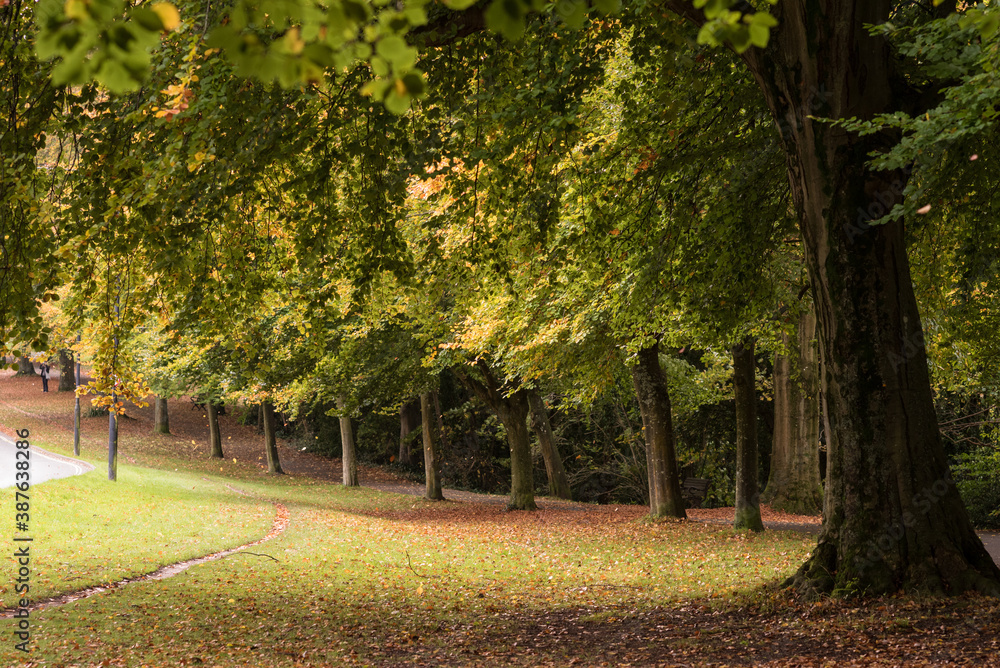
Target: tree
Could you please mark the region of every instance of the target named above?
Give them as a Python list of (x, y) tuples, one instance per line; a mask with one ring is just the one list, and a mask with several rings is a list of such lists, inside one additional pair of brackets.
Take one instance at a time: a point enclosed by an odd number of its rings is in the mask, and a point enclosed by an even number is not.
[(73, 391), (75, 388), (74, 360), (72, 350), (60, 349), (58, 353), (59, 357), (60, 377), (58, 391)]
[(31, 360), (27, 357), (22, 356), (17, 359), (18, 367), (17, 376), (34, 376), (38, 375)]
[(639, 351), (637, 364), (632, 368), (633, 381), (642, 417), (644, 438), (646, 442), (647, 464), (649, 479), (650, 511), (651, 517), (686, 517), (685, 506), (682, 496), (675, 449), (671, 407), (666, 380), (659, 359), (659, 346), (655, 342)]
[(400, 422), (400, 442), (398, 455), (396, 461), (402, 466), (412, 466), (414, 461), (411, 447), (417, 424), (420, 420), (421, 411), (420, 400), (409, 399), (402, 403), (399, 410)]
[(820, 478), (819, 445), (820, 437), (820, 394), (818, 352), (815, 316), (807, 306), (795, 319), (796, 325), (792, 333), (783, 335), (783, 350), (775, 355), (773, 378), (775, 423), (769, 477), (761, 500), (777, 510), (798, 514), (819, 514), (822, 509), (823, 490)]
[[(895, 64), (887, 39), (870, 33), (866, 26), (887, 22), (894, 7), (890, 1), (856, 2), (780, 2), (775, 11), (780, 25), (764, 48), (745, 51), (741, 56), (757, 81), (781, 133), (792, 193), (799, 218), (822, 341), (823, 363), (830, 390), (827, 396), (832, 434), (829, 440), (826, 515), (816, 550), (794, 579), (797, 585), (809, 591), (858, 589), (872, 594), (905, 589), (957, 592), (972, 590), (1000, 593), (1000, 572), (977, 537), (949, 475), (936, 422), (925, 353), (917, 343), (923, 336), (906, 254), (902, 220), (871, 226), (872, 215), (900, 202), (908, 175), (903, 169), (875, 170), (868, 165), (868, 156), (895, 142), (892, 131), (863, 135), (816, 118), (863, 118), (899, 111), (919, 111), (924, 97)], [(678, 1), (670, 6), (701, 24), (705, 18)]]
[(224, 458), (222, 446), (221, 433), (218, 416), (219, 414), (219, 405), (211, 398), (206, 398), (204, 403), (208, 420), (210, 447), (210, 457), (220, 459)]
[(275, 474), (283, 474), (284, 472), (281, 467), (277, 449), (276, 436), (276, 418), (273, 404), (268, 400), (263, 402), (262, 406), (265, 443), (265, 450), (268, 467), (268, 473)]
[(558, 498), (572, 500), (572, 494), (560, 454), (552, 430), (544, 400), (536, 388), (527, 390), (530, 410), (532, 428), (538, 438), (546, 471), (549, 488), (549, 494)]
[(733, 347), (733, 379), (736, 409), (737, 457), (736, 498), (734, 528), (764, 531), (760, 510), (757, 422), (755, 340), (751, 337), (747, 337)]
[[(902, 217), (880, 222), (881, 215), (905, 203), (903, 194), (911, 173), (905, 164), (873, 168), (869, 157), (896, 144), (900, 134), (893, 126), (863, 132), (843, 121), (926, 114), (935, 97), (895, 58), (887, 35), (868, 29), (891, 19), (918, 24), (926, 21), (923, 5), (910, 3), (783, 0), (771, 15), (730, 10), (734, 2), (711, 3), (703, 10), (683, 0), (664, 0), (655, 9), (670, 10), (698, 25), (701, 41), (729, 40), (754, 78), (778, 128), (816, 306), (828, 395), (830, 426), (826, 521), (816, 549), (793, 583), (808, 592), (853, 590), (877, 593), (906, 589), (1000, 592), (1000, 572), (973, 531), (949, 475), (934, 410), (920, 318), (912, 287)], [(311, 42), (283, 68), (279, 64), (287, 51), (283, 38), (251, 49), (239, 31), (241, 22), (223, 25), (214, 37), (245, 65), (267, 65), (266, 72), (288, 83), (321, 75), (323, 66), (349, 64), (358, 53), (370, 56), (378, 76), (367, 90), (400, 113), (424, 87), (415, 65), (417, 54), (397, 38), (412, 27), (414, 40), (426, 46), (439, 43), (445, 33), (453, 42), (488, 24), (511, 38), (523, 33), (532, 5), (508, 0), (470, 8), (451, 23), (405, 3), (386, 7), (383, 22), (367, 5), (344, 19), (346, 28), (377, 43), (375, 49), (341, 32), (327, 48), (310, 48), (334, 31), (308, 30)], [(673, 19), (644, 7), (630, 16), (636, 28), (672, 25)], [(294, 23), (285, 12), (271, 22), (255, 3), (245, 15), (281, 33)], [(584, 3), (558, 3), (557, 12), (575, 25), (587, 19)], [(80, 31), (57, 10), (39, 41), (51, 39), (51, 33)], [(311, 29), (324, 19), (319, 14), (303, 20)], [(121, 20), (113, 11), (105, 24)], [(677, 51), (663, 52), (666, 63)], [(471, 59), (469, 72), (481, 63)], [(371, 31), (359, 30), (372, 20)]]
[(355, 487), (359, 485), (357, 471), (356, 452), (353, 427), (350, 416), (346, 411), (346, 401), (341, 395), (337, 400), (337, 408), (340, 413), (339, 417), (342, 451), (342, 485), (350, 487)]
[(424, 457), (425, 479), (426, 486), (425, 491), (425, 498), (429, 500), (444, 500), (441, 485), (441, 459), (438, 445), (433, 437), (433, 401), (430, 392), (421, 393), (420, 402), (422, 421), (422, 434)]
[(156, 396), (154, 400), (154, 424), (153, 429), (154, 433), (165, 434), (170, 434), (168, 404), (166, 397)]
[(458, 376), (466, 386), (495, 412), (504, 426), (511, 454), (511, 488), (507, 504), (507, 510), (535, 510), (533, 469), (527, 423), (529, 404), (526, 390), (519, 387), (519, 383), (501, 383), (485, 360), (480, 358), (474, 365), (482, 378), (477, 378), (468, 373), (462, 373)]

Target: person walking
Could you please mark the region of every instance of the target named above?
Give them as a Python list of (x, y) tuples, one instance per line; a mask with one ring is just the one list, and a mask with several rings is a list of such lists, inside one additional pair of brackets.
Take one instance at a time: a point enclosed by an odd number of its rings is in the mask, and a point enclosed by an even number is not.
[(40, 373), (42, 381), (43, 391), (44, 392), (48, 393), (49, 365), (43, 362), (40, 366)]

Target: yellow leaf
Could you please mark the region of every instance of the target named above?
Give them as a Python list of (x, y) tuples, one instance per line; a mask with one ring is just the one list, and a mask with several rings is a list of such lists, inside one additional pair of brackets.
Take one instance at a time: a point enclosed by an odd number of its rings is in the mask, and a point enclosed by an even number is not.
[(68, 18), (83, 21), (88, 18), (88, 14), (86, 5), (87, 3), (82, 0), (66, 0), (64, 7), (64, 11), (67, 17)]
[(178, 25), (180, 21), (179, 11), (172, 4), (165, 2), (160, 2), (152, 5), (150, 9), (158, 15), (166, 31), (174, 30)]

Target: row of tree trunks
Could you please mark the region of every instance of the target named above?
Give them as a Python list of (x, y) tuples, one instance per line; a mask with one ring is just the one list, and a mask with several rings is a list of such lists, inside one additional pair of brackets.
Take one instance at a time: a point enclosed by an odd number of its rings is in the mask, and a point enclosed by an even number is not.
[(736, 479), (734, 528), (764, 531), (760, 510), (758, 445), (757, 430), (757, 412), (755, 342), (751, 336), (733, 347), (733, 371), (736, 418)]
[[(273, 405), (270, 401), (266, 401), (261, 404), (262, 417), (265, 445), (265, 452), (269, 474), (283, 474), (277, 449), (276, 434), (276, 416)], [(206, 406), (209, 423), (209, 437), (211, 448), (211, 458), (224, 458), (221, 442), (221, 434), (218, 405), (212, 402), (207, 402)], [(170, 434), (168, 402), (167, 397), (157, 396), (154, 400), (154, 421), (153, 432), (160, 434)]]
[(654, 344), (639, 351), (637, 364), (632, 368), (633, 383), (642, 418), (644, 438), (646, 446), (648, 482), (650, 502), (650, 516), (654, 518), (686, 518), (685, 504), (682, 497), (672, 420), (671, 407), (666, 379), (659, 360), (659, 343)]
[(782, 334), (782, 342), (786, 354), (775, 355), (773, 376), (775, 421), (769, 478), (761, 500), (775, 509), (794, 514), (815, 515), (821, 513), (823, 493), (820, 475), (819, 447), (820, 435), (820, 391), (818, 345), (816, 339), (816, 317), (811, 308), (800, 313), (795, 335)]

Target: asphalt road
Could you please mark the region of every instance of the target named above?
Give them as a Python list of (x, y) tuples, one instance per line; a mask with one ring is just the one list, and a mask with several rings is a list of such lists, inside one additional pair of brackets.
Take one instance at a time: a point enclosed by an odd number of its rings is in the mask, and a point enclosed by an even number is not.
[[(49, 480), (63, 478), (84, 473), (94, 468), (89, 463), (49, 453), (36, 447), (31, 447), (29, 463), (29, 482), (33, 486)], [(0, 434), (0, 488), (12, 487), (16, 481), (16, 449), (14, 441), (8, 436)]]

